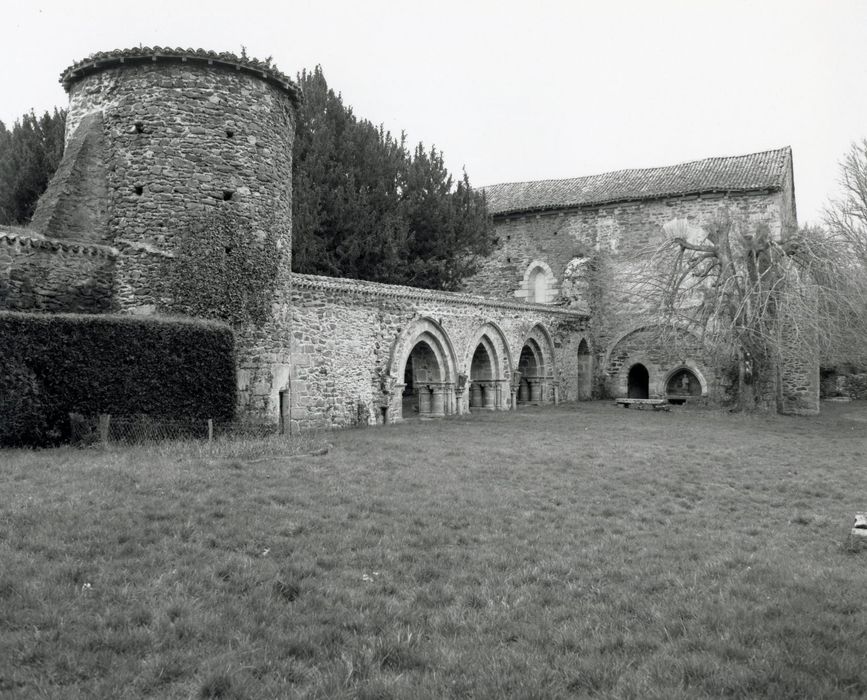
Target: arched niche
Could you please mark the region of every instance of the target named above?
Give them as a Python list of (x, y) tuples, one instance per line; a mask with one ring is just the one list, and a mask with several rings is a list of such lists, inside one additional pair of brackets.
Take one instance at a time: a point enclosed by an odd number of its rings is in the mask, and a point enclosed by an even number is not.
[(485, 322), (471, 336), (467, 346), (464, 366), (467, 379), (466, 391), (458, 399), (460, 409), (506, 410), (511, 406), (510, 393), (510, 383), (513, 365), (508, 345), (502, 330), (492, 322)]
[(696, 399), (707, 396), (708, 391), (706, 379), (697, 367), (684, 365), (676, 368), (668, 373), (664, 380), (665, 395), (670, 403), (679, 404), (687, 403), (691, 399)]
[(663, 398), (667, 396), (667, 388), (672, 378), (679, 370), (686, 369), (698, 378), (702, 391), (702, 396), (708, 396), (709, 383), (704, 378), (713, 375), (713, 370), (709, 368), (700, 339), (686, 329), (667, 330), (664, 334), (652, 326), (640, 326), (623, 334), (610, 346), (602, 366), (606, 380), (605, 393), (612, 397), (643, 398), (643, 381), (638, 378), (640, 364), (648, 373), (648, 398)]
[(541, 324), (537, 324), (524, 339), (520, 349), (517, 370), (519, 374), (517, 385), (517, 404), (534, 404), (547, 403), (550, 399), (550, 395), (555, 375), (553, 344), (549, 333)]
[(545, 304), (551, 303), (556, 295), (556, 281), (551, 268), (547, 263), (541, 260), (534, 260), (527, 266), (519, 288), (515, 293), (516, 297), (523, 298), (526, 302)]
[(404, 414), (404, 408), (423, 418), (433, 418), (451, 414), (456, 411), (455, 390), (457, 375), (454, 348), (446, 332), (437, 322), (429, 318), (421, 318), (413, 322), (399, 334), (392, 348), (388, 372), (395, 382), (388, 409), (390, 422), (397, 422), (410, 416)]

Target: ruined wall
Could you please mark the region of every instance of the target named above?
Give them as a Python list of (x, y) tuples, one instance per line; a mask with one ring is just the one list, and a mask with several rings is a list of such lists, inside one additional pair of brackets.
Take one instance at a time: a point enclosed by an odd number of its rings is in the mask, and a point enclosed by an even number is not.
[(637, 364), (643, 365), (648, 371), (648, 398), (664, 398), (671, 394), (681, 394), (677, 391), (667, 392), (668, 381), (681, 370), (686, 369), (697, 377), (701, 385), (701, 392), (695, 392), (695, 399), (689, 399), (692, 405), (698, 400), (721, 401), (730, 398), (733, 382), (732, 375), (715, 366), (711, 358), (707, 357), (699, 341), (686, 333), (677, 333), (661, 339), (657, 334), (657, 329), (641, 328), (627, 334), (615, 342), (603, 362), (603, 394), (610, 397), (627, 397), (629, 392), (628, 379), (630, 369)]
[[(787, 171), (780, 191), (730, 195), (718, 194), (690, 196), (495, 218), (498, 247), (475, 277), (467, 281), (468, 290), (505, 298), (524, 298), (527, 293), (527, 269), (541, 262), (550, 267), (550, 296), (572, 297), (572, 304), (591, 313), (587, 339), (596, 358), (595, 394), (602, 396), (626, 396), (626, 365), (621, 367), (612, 359), (625, 350), (623, 338), (645, 346), (628, 349), (628, 364), (633, 364), (635, 355), (648, 357), (648, 369), (661, 382), (676, 366), (696, 365), (708, 379), (709, 397), (718, 401), (730, 396), (731, 388), (723, 374), (716, 371), (697, 345), (691, 350), (671, 345), (653, 346), (650, 334), (628, 335), (646, 323), (647, 312), (638, 299), (629, 297), (623, 286), (648, 252), (666, 237), (663, 225), (680, 219), (692, 227), (701, 227), (726, 208), (733, 217), (746, 219), (753, 224), (765, 224), (776, 239), (797, 227), (791, 169)], [(818, 405), (818, 365), (803, 338), (789, 335), (779, 370), (777, 406), (789, 413), (814, 412)], [(567, 267), (577, 259), (600, 261), (600, 273), (578, 282), (565, 279)], [(654, 387), (662, 396), (663, 385)]]
[(84, 116), (73, 133), (67, 132), (68, 136), (62, 160), (50, 181), (46, 191), (39, 199), (30, 227), (34, 232), (55, 238), (106, 244), (109, 239), (107, 216), (108, 212), (107, 163), (103, 135), (104, 126), (101, 113), (97, 112)]
[(466, 291), (505, 298), (524, 298), (521, 288), (528, 268), (533, 261), (543, 261), (551, 268), (553, 292), (560, 293), (565, 268), (573, 258), (590, 256), (597, 248), (610, 253), (614, 263), (627, 262), (630, 255), (661, 239), (664, 224), (677, 219), (685, 219), (698, 227), (713, 219), (721, 208), (728, 208), (733, 216), (741, 215), (753, 222), (768, 224), (772, 235), (780, 236), (784, 222), (791, 219), (782, 192), (766, 193), (729, 195), (696, 195), (541, 213), (495, 217), (496, 249), (483, 263), (480, 271), (466, 282)]
[[(547, 342), (546, 334), (550, 336), (550, 358), (545, 359), (549, 381), (545, 381), (543, 402), (577, 399), (578, 347), (586, 321), (585, 315), (557, 308), (495, 301), (470, 295), (440, 292), (366, 282), (295, 274), (290, 298), (292, 375), (284, 388), (290, 393), (292, 425), (304, 427), (381, 423), (383, 407), (392, 409), (386, 420), (394, 420), (398, 395), (391, 384), (402, 382), (403, 360), (417, 338), (426, 338), (447, 356), (443, 382), (453, 384), (454, 402), (445, 414), (469, 411), (468, 387), (459, 388), (460, 375), (470, 376), (473, 353), (483, 337), (492, 337), (491, 352), (503, 355), (497, 359), (499, 378), (508, 399), (508, 385), (528, 336), (538, 338), (539, 345)], [(496, 408), (507, 408), (508, 400)], [(272, 412), (277, 408), (275, 396)]]
[(23, 230), (0, 230), (0, 309), (19, 311), (102, 313), (112, 310), (114, 268), (118, 252), (105, 246), (46, 239)]

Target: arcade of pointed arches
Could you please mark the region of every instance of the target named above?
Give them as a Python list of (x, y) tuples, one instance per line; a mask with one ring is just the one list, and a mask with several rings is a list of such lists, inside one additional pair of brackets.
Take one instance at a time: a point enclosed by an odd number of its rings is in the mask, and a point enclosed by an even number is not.
[[(424, 317), (416, 320), (401, 331), (392, 348), (387, 375), (390, 379), (384, 422), (397, 422), (413, 416), (426, 419), (485, 410), (513, 410), (522, 405), (535, 405), (557, 400), (553, 343), (550, 334), (544, 326), (537, 322), (523, 338), (510, 344), (502, 330), (494, 322), (484, 322), (471, 334), (460, 356), (455, 351), (455, 345), (442, 325), (432, 318)], [(513, 359), (516, 355), (520, 358), (516, 364)]]

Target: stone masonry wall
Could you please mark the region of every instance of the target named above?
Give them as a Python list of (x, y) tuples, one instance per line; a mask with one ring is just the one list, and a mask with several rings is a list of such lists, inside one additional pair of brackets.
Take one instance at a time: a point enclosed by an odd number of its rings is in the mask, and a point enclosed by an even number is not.
[(753, 222), (767, 224), (775, 237), (781, 234), (784, 221), (788, 222), (787, 207), (782, 194), (778, 192), (765, 193), (730, 195), (698, 195), (532, 214), (495, 217), (497, 247), (476, 275), (467, 280), (465, 287), (469, 292), (505, 298), (521, 298), (520, 290), (528, 266), (534, 261), (544, 261), (551, 269), (555, 294), (560, 291), (566, 266), (574, 257), (586, 257), (599, 247), (610, 253), (615, 263), (626, 260), (629, 255), (661, 239), (664, 224), (677, 219), (685, 219), (697, 227), (710, 220), (723, 208), (728, 208), (733, 215), (743, 215)]
[(117, 252), (110, 247), (46, 239), (25, 231), (0, 230), (0, 310), (99, 313), (112, 311), (112, 284)]
[(731, 378), (719, 370), (705, 354), (699, 342), (685, 333), (661, 343), (655, 336), (653, 329), (639, 329), (618, 340), (608, 354), (604, 363), (604, 395), (608, 397), (626, 397), (628, 390), (628, 377), (630, 368), (639, 363), (648, 370), (649, 398), (662, 398), (666, 396), (666, 385), (671, 376), (681, 369), (687, 369), (703, 381), (701, 397), (713, 401), (721, 401), (729, 398), (732, 386)]
[[(473, 353), (478, 344), (480, 328), (496, 336), (500, 330), (509, 353), (500, 361), (500, 380), (507, 383), (518, 362), (524, 342), (531, 335), (544, 339), (545, 330), (551, 337), (552, 366), (546, 368), (551, 380), (546, 384), (544, 400), (573, 400), (577, 399), (578, 345), (587, 319), (584, 315), (554, 307), (494, 301), (474, 296), (306, 275), (294, 275), (291, 298), (291, 379), (286, 386), (291, 396), (291, 423), (299, 428), (380, 423), (383, 404), (383, 384), (389, 372), (399, 372), (395, 354), (401, 339), (415, 324), (435, 326), (450, 347), (457, 374), (469, 375)], [(468, 406), (466, 392), (458, 400), (453, 412), (464, 412)]]
[[(498, 246), (480, 272), (466, 283), (469, 290), (502, 298), (523, 298), (526, 294), (526, 277), (529, 267), (542, 262), (550, 268), (549, 288), (555, 301), (561, 291), (581, 294), (572, 303), (589, 310), (593, 318), (588, 336), (597, 369), (595, 383), (597, 395), (616, 395), (625, 390), (625, 383), (605, 373), (605, 354), (612, 352), (612, 343), (645, 323), (647, 312), (619, 290), (615, 280), (627, 278), (641, 254), (663, 240), (665, 223), (683, 219), (691, 226), (700, 227), (726, 208), (733, 217), (742, 217), (754, 224), (767, 224), (772, 237), (780, 238), (797, 225), (789, 172), (782, 190), (730, 195), (719, 194), (686, 196), (533, 214), (495, 217)], [(797, 351), (784, 353), (787, 366), (781, 368), (782, 409), (797, 412), (804, 410), (802, 398), (809, 404), (817, 404), (817, 362)], [(612, 272), (610, 279), (597, 279), (597, 297), (590, 299), (591, 287), (585, 284), (563, 289), (564, 274), (571, 260), (601, 254)], [(683, 361), (672, 348), (654, 348), (655, 362), (660, 372)], [(690, 360), (700, 365), (704, 362), (698, 348)], [(712, 392), (720, 397), (728, 394), (728, 388)]]
[[(108, 241), (117, 246), (127, 243), (171, 253), (179, 237), (199, 225), (219, 207), (229, 207), (252, 223), (253, 234), (262, 229), (277, 234), (278, 246), (288, 274), (291, 250), (291, 191), (294, 126), (293, 105), (288, 95), (277, 87), (246, 72), (192, 62), (156, 61), (107, 67), (71, 82), (67, 129), (68, 143), (87, 116), (98, 112), (102, 117), (108, 200), (107, 213)], [(151, 266), (138, 267), (134, 258), (118, 270), (120, 288), (130, 287), (160, 289)], [(147, 296), (140, 293), (126, 297), (135, 305), (135, 296)]]

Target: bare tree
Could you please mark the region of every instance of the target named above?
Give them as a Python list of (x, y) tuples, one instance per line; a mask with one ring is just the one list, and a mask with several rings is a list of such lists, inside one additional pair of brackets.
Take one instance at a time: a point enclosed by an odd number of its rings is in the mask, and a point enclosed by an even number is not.
[(860, 143), (854, 143), (840, 164), (841, 172), (840, 184), (842, 189), (842, 196), (831, 203), (825, 210), (825, 222), (829, 230), (839, 244), (846, 246), (846, 251), (863, 267), (867, 266), (867, 139), (863, 139)]
[(846, 365), (867, 368), (867, 138), (852, 145), (840, 165), (842, 195), (830, 203), (825, 210), (826, 231), (819, 237), (828, 250), (825, 257), (832, 257), (834, 262), (820, 279), (823, 286), (829, 290), (821, 301), (824, 320), (835, 332), (836, 343), (832, 345), (824, 358), (826, 365)]
[(826, 336), (818, 311), (820, 297), (819, 280), (834, 280), (835, 259), (827, 239), (810, 229), (775, 237), (764, 223), (755, 224), (722, 211), (702, 229), (682, 220), (666, 225), (666, 237), (651, 250), (642, 252), (643, 262), (628, 284), (633, 303), (640, 305), (659, 330), (660, 341), (675, 345), (685, 332), (700, 339), (715, 364), (737, 370), (737, 394), (740, 409), (776, 407), (779, 367), (795, 358), (819, 357)]

